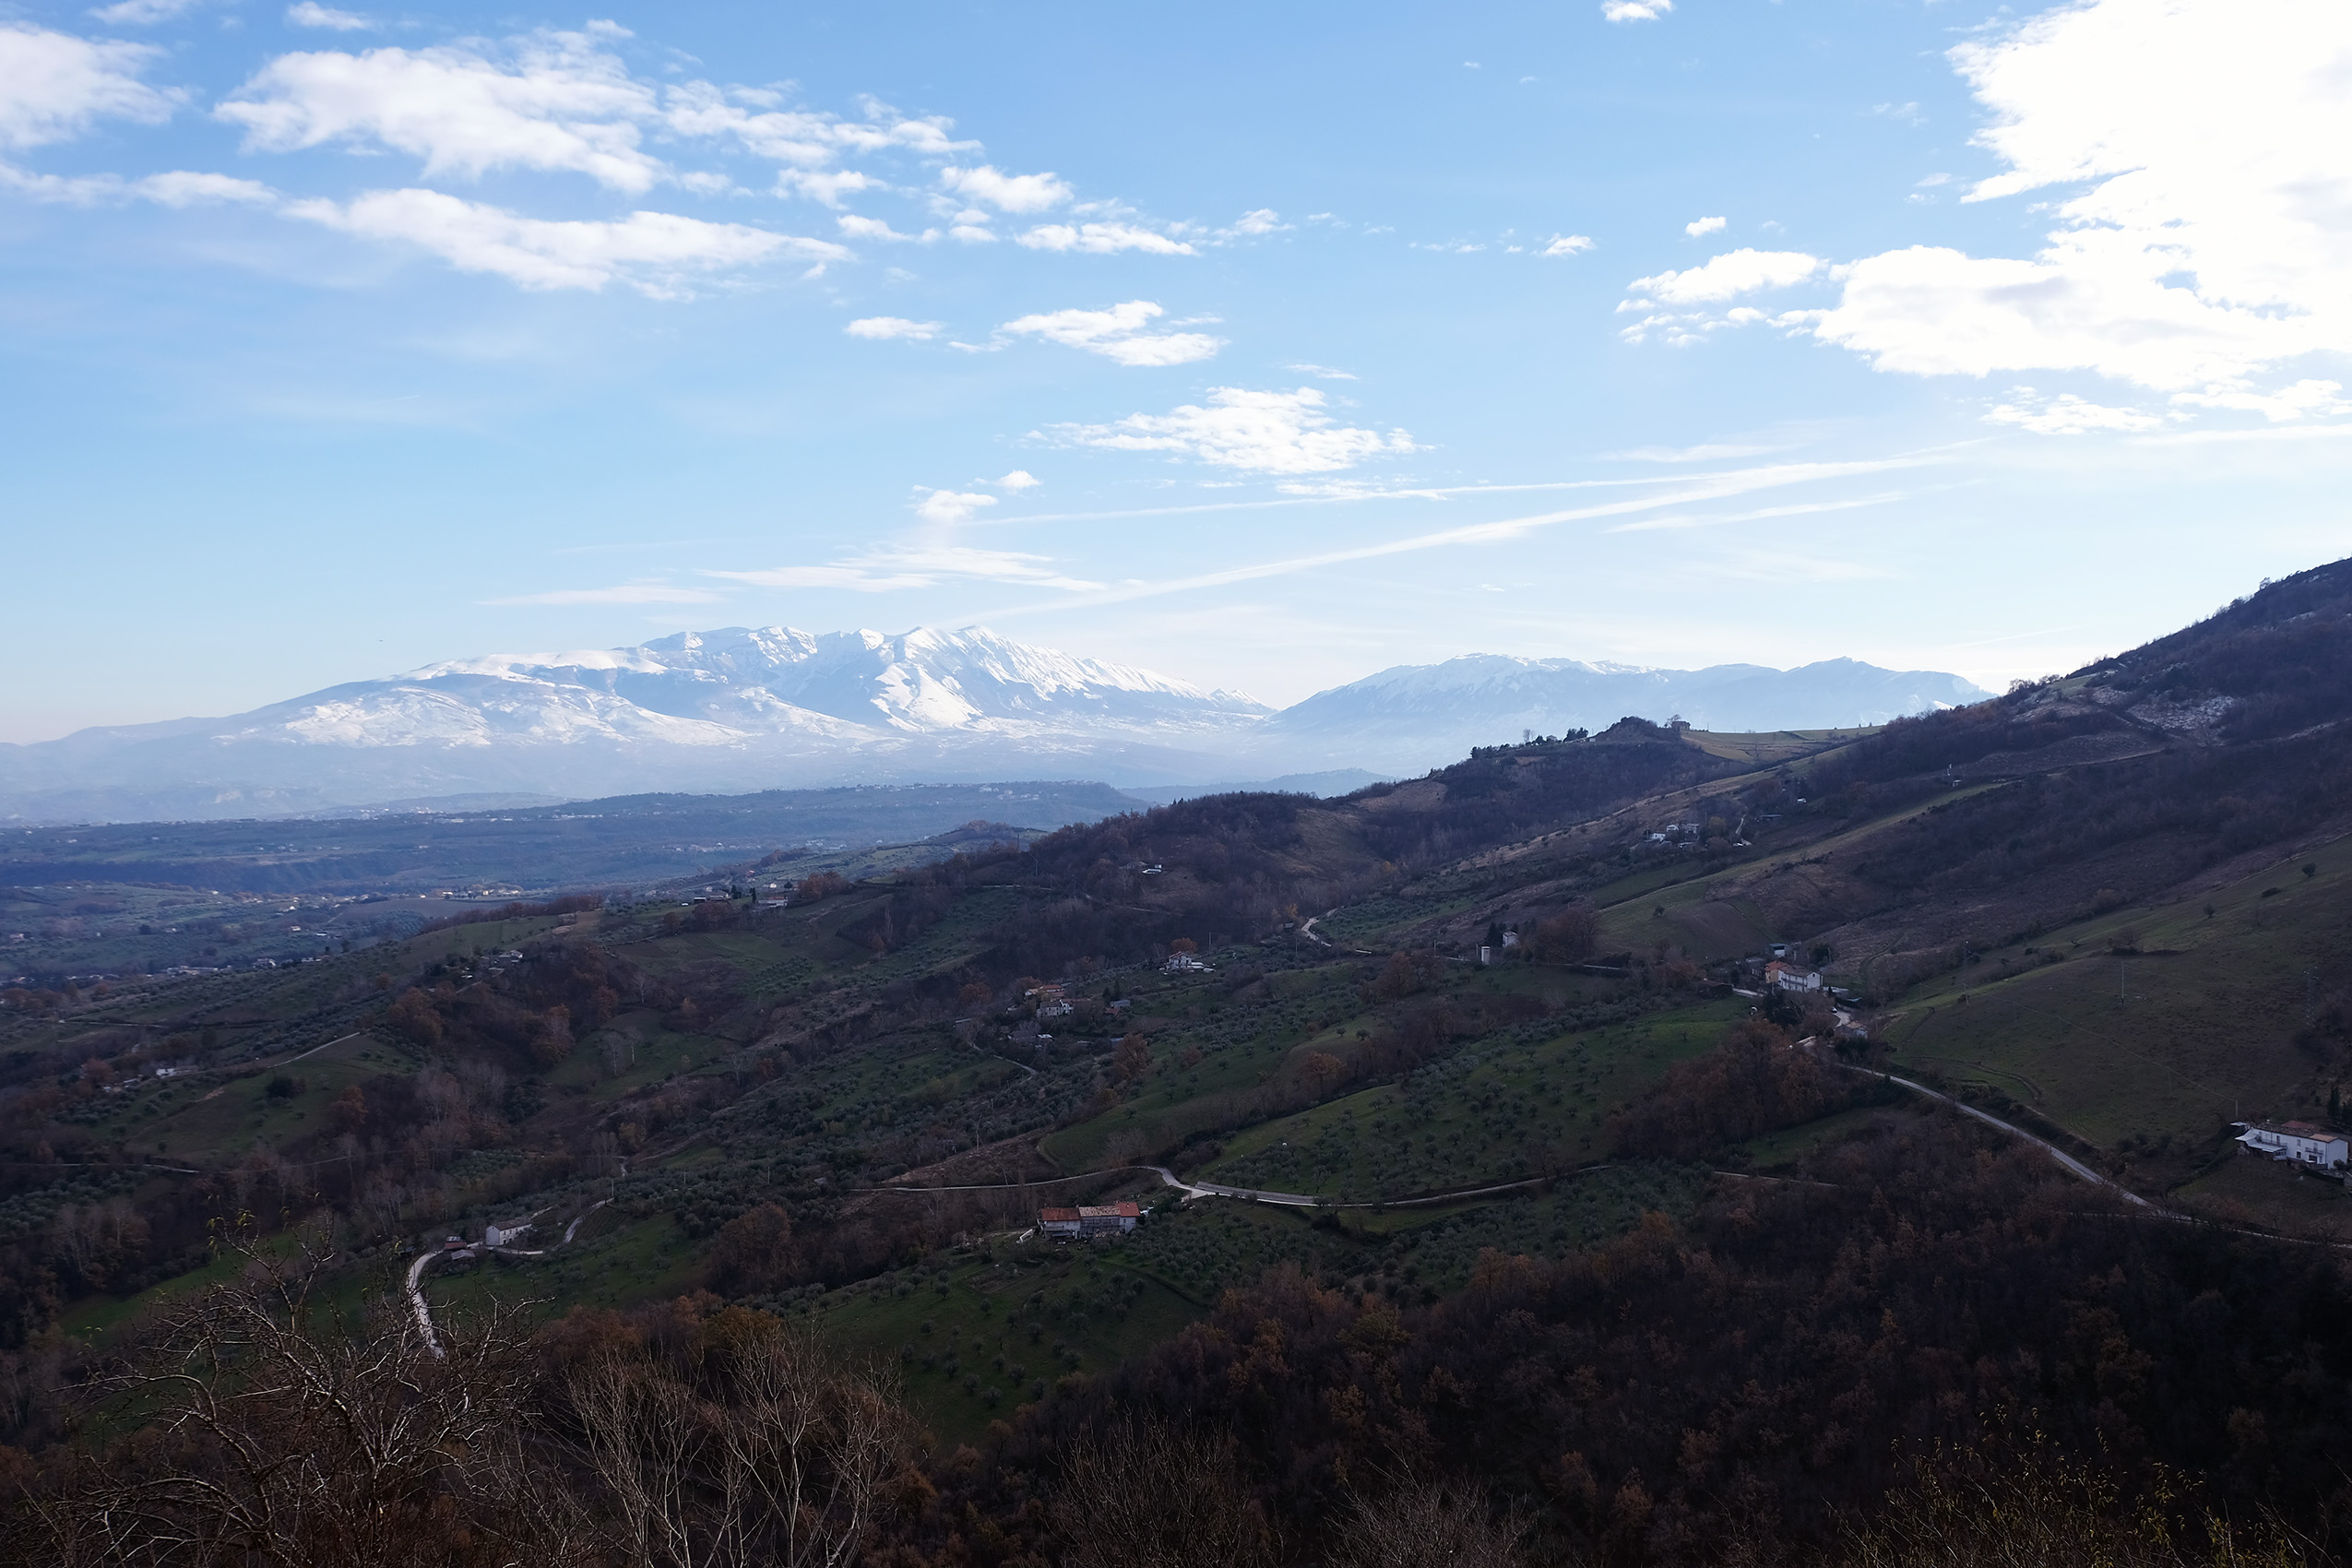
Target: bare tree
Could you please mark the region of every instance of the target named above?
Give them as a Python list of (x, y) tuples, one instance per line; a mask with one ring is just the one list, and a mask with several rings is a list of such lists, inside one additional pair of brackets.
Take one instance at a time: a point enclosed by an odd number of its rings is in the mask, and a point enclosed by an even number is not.
[(879, 1377), (853, 1372), (833, 1359), (805, 1328), (760, 1314), (732, 1310), (714, 1321), (716, 1346), (686, 1369), (620, 1346), (599, 1351), (569, 1378), (566, 1387), (578, 1455), (602, 1499), (608, 1546), (635, 1568), (736, 1568), (754, 1563), (782, 1568), (843, 1568), (865, 1543), (889, 1484), (907, 1465), (912, 1451), (912, 1426)]
[(1331, 1562), (1334, 1568), (1522, 1568), (1529, 1561), (1523, 1548), (1532, 1526), (1515, 1508), (1497, 1516), (1481, 1490), (1469, 1482), (1408, 1479), (1373, 1500), (1353, 1495)]
[(387, 1301), (357, 1324), (333, 1321), (313, 1298), (322, 1258), (305, 1249), (290, 1260), (248, 1254), (244, 1277), (164, 1310), (133, 1351), (96, 1385), (101, 1422), (135, 1430), (104, 1458), (83, 1454), (62, 1488), (35, 1503), (33, 1524), (57, 1562), (142, 1565), (238, 1563), (286, 1568), (401, 1568), (410, 1564), (503, 1563), (562, 1554), (566, 1544), (533, 1505), (532, 1465), (518, 1442), (529, 1382), (509, 1319), (497, 1312), (444, 1333), (445, 1358), (433, 1355), (410, 1317)]
[(1052, 1517), (1068, 1548), (1062, 1561), (1071, 1568), (1270, 1568), (1277, 1560), (1273, 1536), (1241, 1475), (1231, 1443), (1182, 1436), (1156, 1422), (1115, 1427), (1075, 1444), (1051, 1500)]

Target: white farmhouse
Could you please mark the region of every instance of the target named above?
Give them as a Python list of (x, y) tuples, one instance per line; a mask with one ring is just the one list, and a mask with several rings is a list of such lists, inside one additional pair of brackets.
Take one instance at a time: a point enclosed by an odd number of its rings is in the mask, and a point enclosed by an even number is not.
[(2322, 1170), (2342, 1170), (2347, 1160), (2346, 1136), (2298, 1120), (2274, 1124), (2237, 1123), (2243, 1130), (2237, 1141), (2250, 1152)]

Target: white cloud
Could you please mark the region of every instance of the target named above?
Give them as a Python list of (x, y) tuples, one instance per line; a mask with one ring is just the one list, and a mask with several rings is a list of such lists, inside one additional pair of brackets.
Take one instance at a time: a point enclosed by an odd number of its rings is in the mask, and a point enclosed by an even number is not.
[(2009, 424), (2037, 434), (2072, 435), (2101, 431), (2137, 432), (2163, 425), (2163, 419), (2132, 410), (2102, 406), (2070, 393), (2046, 398), (2029, 387), (2016, 387), (2011, 393), (2012, 401), (1995, 406), (1984, 415), (1989, 422)]
[(1613, 23), (1659, 19), (1673, 10), (1673, 0), (1604, 0), (1601, 9), (1605, 19)]
[(1557, 258), (1571, 257), (1595, 248), (1595, 242), (1587, 236), (1577, 234), (1554, 236), (1538, 255), (1545, 257)]
[(1000, 237), (988, 228), (968, 223), (956, 223), (948, 232), (950, 237), (964, 244), (992, 244)]
[(528, 289), (600, 288), (621, 280), (652, 297), (680, 297), (695, 279), (786, 255), (820, 261), (848, 259), (849, 253), (826, 242), (783, 235), (742, 225), (714, 223), (660, 212), (636, 211), (621, 220), (542, 220), (425, 189), (370, 192), (346, 204), (316, 199), (289, 203), (287, 213), (364, 239), (413, 244), (440, 255), (461, 271), (498, 274)]
[(1074, 194), (1070, 186), (1052, 172), (1007, 176), (988, 164), (971, 168), (944, 167), (940, 173), (942, 186), (972, 201), (983, 201), (1003, 211), (1024, 214), (1045, 211), (1069, 201)]
[(484, 604), (505, 606), (538, 605), (659, 604), (695, 604), (722, 602), (723, 595), (704, 589), (659, 584), (632, 584), (599, 588), (556, 590), (482, 600)]
[(930, 588), (946, 579), (975, 579), (1073, 591), (1097, 591), (1105, 585), (1067, 576), (1053, 569), (1049, 557), (1012, 552), (984, 550), (956, 544), (917, 542), (885, 547), (829, 564), (786, 566), (749, 571), (711, 571), (705, 575), (760, 587), (840, 589), (861, 592), (885, 592)]
[(882, 340), (894, 339), (926, 341), (935, 337), (942, 328), (942, 323), (916, 321), (907, 318), (885, 315), (853, 320), (843, 328), (847, 335), (862, 339)]
[(997, 505), (997, 497), (979, 493), (960, 493), (946, 489), (919, 490), (921, 499), (917, 502), (914, 508), (918, 517), (933, 525), (951, 526), (968, 521), (980, 509)]
[(118, 3), (92, 9), (89, 14), (100, 21), (117, 26), (148, 26), (173, 18), (197, 6), (202, 0), (120, 0)]
[(117, 118), (152, 125), (169, 119), (176, 100), (139, 81), (139, 74), (161, 52), (148, 45), (85, 40), (66, 33), (20, 24), (0, 23), (0, 148), (26, 148), (71, 139), (101, 118)]
[(2028, 369), (2085, 370), (2153, 389), (2251, 392), (2250, 376), (2308, 352), (2352, 352), (2352, 169), (2342, 150), (2352, 142), (2352, 7), (2292, 0), (2093, 0), (2051, 10), (2000, 35), (1962, 44), (1951, 56), (1993, 120), (1976, 139), (2008, 167), (1968, 193), (1976, 201), (2063, 186), (2079, 187), (2054, 208), (2061, 224), (2031, 259), (1976, 256), (1924, 245), (1864, 258), (1838, 270), (1844, 295), (1812, 329), (1887, 372), (1969, 375)]
[(891, 243), (927, 243), (937, 239), (937, 230), (926, 230), (918, 235), (895, 231), (885, 220), (851, 214), (844, 214), (837, 220), (837, 225), (841, 233), (849, 238)]
[(1074, 309), (1027, 315), (1006, 323), (996, 330), (1001, 337), (1030, 336), (1095, 353), (1129, 366), (1168, 366), (1199, 362), (1214, 357), (1225, 341), (1202, 333), (1147, 332), (1148, 324), (1165, 313), (1157, 303), (1136, 300), (1098, 311)]
[(1815, 276), (1825, 265), (1818, 258), (1801, 253), (1761, 251), (1746, 248), (1716, 255), (1700, 267), (1633, 279), (1628, 290), (1670, 304), (1716, 303), (1755, 291), (1789, 286)]
[(282, 199), (278, 192), (259, 183), (210, 172), (174, 171), (131, 180), (109, 173), (68, 177), (30, 173), (0, 162), (0, 187), (34, 200), (88, 207), (143, 200), (176, 208), (206, 205), (236, 204), (276, 207)]
[(1292, 371), (1315, 376), (1324, 379), (1353, 381), (1359, 379), (1355, 374), (1325, 366), (1306, 362), (1292, 362), (1284, 367)]
[(781, 98), (767, 89), (721, 89), (706, 81), (672, 85), (664, 89), (662, 125), (681, 137), (730, 139), (752, 154), (796, 167), (819, 170), (845, 157), (897, 151), (926, 157), (944, 157), (978, 148), (977, 143), (951, 138), (953, 121), (940, 116), (907, 117), (876, 100), (864, 101), (865, 118), (856, 121), (813, 111), (777, 107)]
[(286, 10), (285, 18), (290, 24), (309, 28), (345, 31), (371, 30), (376, 25), (367, 17), (321, 5), (317, 0), (302, 0)]
[(779, 172), (775, 187), (777, 195), (799, 195), (817, 201), (829, 208), (837, 208), (844, 195), (877, 188), (882, 183), (859, 171), (826, 171), (789, 169)]
[(1722, 231), (1727, 227), (1728, 220), (1723, 215), (1699, 218), (1684, 226), (1684, 231), (1687, 236), (1693, 238), (1703, 237)]
[(632, 78), (621, 60), (586, 33), (544, 32), (518, 40), (511, 59), (494, 59), (469, 47), (381, 48), (357, 54), (331, 52), (289, 53), (272, 61), (215, 111), (218, 117), (244, 127), (247, 150), (287, 151), (329, 144), (389, 148), (420, 157), (426, 175), (456, 173), (476, 176), (502, 168), (572, 171), (616, 190), (640, 194), (665, 175), (665, 165), (641, 148), (638, 121), (654, 119), (658, 108), (652, 89)]
[[(1130, 250), (1166, 255), (1197, 255), (1193, 245), (1145, 228), (1116, 221), (1036, 226), (1017, 237), (1017, 244), (1028, 248), (1062, 252), (1109, 254)], [(961, 229), (954, 232), (962, 238)]]
[(1265, 473), (1298, 474), (1337, 471), (1376, 456), (1419, 451), (1407, 433), (1338, 426), (1325, 411), (1325, 395), (1309, 386), (1288, 392), (1221, 387), (1211, 389), (1207, 406), (1183, 405), (1165, 415), (1135, 414), (1110, 424), (1052, 426), (1054, 436), (1075, 445), (1118, 450), (1168, 452), (1218, 466)]
[(1041, 481), (1024, 469), (1015, 469), (997, 480), (990, 482), (1009, 493), (1019, 493), (1041, 485)]
[(1245, 213), (1231, 225), (1218, 232), (1221, 238), (1253, 237), (1289, 231), (1292, 226), (1280, 221), (1278, 213), (1272, 209), (1261, 208)]
[(2238, 387), (2217, 386), (2204, 392), (2180, 392), (2169, 399), (2174, 406), (2258, 412), (2275, 423), (2287, 422), (2313, 416), (2331, 417), (2352, 412), (2352, 405), (2341, 398), (2342, 384), (2332, 380), (2305, 379), (2266, 395)]

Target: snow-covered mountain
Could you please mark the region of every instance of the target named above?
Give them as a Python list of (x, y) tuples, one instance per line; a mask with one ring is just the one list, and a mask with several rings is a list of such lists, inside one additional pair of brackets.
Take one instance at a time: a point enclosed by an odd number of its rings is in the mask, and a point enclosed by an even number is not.
[(576, 798), (649, 790), (729, 791), (859, 782), (963, 781), (1023, 778), (1175, 778), (1218, 776), (1237, 742), (1272, 711), (1249, 697), (1011, 641), (983, 628), (820, 634), (778, 627), (683, 634), (630, 648), (458, 659), (382, 680), (350, 683), (230, 718), (89, 730), (44, 744), (0, 747), (0, 814), (35, 820), (267, 815), (391, 800), (483, 791), (527, 791)]
[(624, 649), (457, 659), (386, 679), (348, 683), (231, 718), (88, 730), (49, 743), (0, 747), (0, 818), (40, 821), (260, 816), (489, 791), (583, 798), (650, 790), (721, 792), (836, 784), (1068, 778), (1141, 787), (1364, 767), (1386, 774), (1417, 773), (1528, 729), (1600, 728), (1622, 714), (1681, 715), (1703, 728), (1742, 730), (1862, 723), (1986, 695), (1957, 678), (1834, 660), (1787, 672), (1741, 664), (1693, 672), (1484, 656), (1393, 670), (1320, 694), (1279, 714), (1247, 696), (1015, 642), (983, 628), (816, 634), (776, 627), (683, 634)]
[(1411, 774), (1465, 755), (1471, 746), (1517, 740), (1523, 731), (1599, 731), (1627, 714), (1660, 720), (1678, 716), (1702, 730), (1743, 731), (1875, 725), (1895, 718), (1981, 700), (1992, 695), (1954, 675), (1930, 671), (1894, 671), (1843, 658), (1783, 671), (1741, 663), (1680, 671), (1603, 662), (1471, 655), (1428, 666), (1399, 666), (1310, 697), (1275, 716), (1258, 730), (1255, 743), (1274, 748), (1291, 767), (1349, 766)]

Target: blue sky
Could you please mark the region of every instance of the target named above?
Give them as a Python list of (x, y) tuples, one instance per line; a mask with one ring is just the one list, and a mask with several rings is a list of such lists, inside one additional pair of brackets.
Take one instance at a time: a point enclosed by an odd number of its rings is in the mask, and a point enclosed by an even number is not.
[(2352, 301), (2352, 11), (2275, 0), (2104, 0), (2039, 11), (1957, 0), (1576, 0), (1539, 6), (671, 6), (550, 13), (132, 0), (0, 9), (0, 531), (14, 592), (1, 630), (0, 740), (244, 707), (451, 657), (633, 643), (688, 627), (968, 624), (1285, 702), (1386, 666), (1480, 650), (1672, 665), (1853, 657), (2003, 683), (2136, 643), (2275, 576), (2346, 553)]

